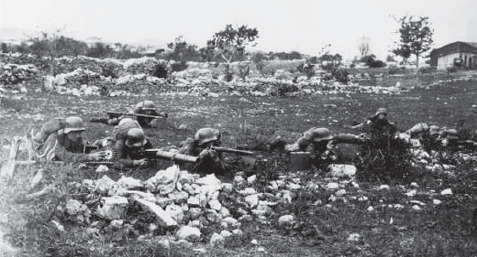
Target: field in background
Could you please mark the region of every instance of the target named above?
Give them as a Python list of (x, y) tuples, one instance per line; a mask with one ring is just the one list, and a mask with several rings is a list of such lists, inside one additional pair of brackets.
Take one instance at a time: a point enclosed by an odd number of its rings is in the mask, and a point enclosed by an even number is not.
[[(244, 225), (245, 235), (239, 240), (228, 242), (224, 249), (211, 249), (203, 255), (180, 249), (167, 253), (159, 250), (152, 255), (150, 245), (131, 240), (122, 249), (129, 249), (116, 256), (382, 256), (477, 256), (476, 235), (472, 233), (472, 211), (477, 207), (476, 164), (459, 168), (454, 177), (437, 177), (430, 182), (417, 181), (421, 193), (410, 199), (426, 202), (432, 201), (432, 190), (437, 193), (446, 188), (453, 188), (454, 195), (448, 196), (442, 204), (422, 206), (422, 211), (414, 211), (409, 208), (382, 208), (375, 212), (367, 212), (369, 205), (377, 206), (381, 203), (407, 206), (410, 197), (403, 195), (403, 188), (410, 185), (392, 185), (390, 190), (375, 190), (381, 184), (361, 183), (359, 187), (348, 193), (369, 197), (367, 202), (333, 204), (332, 208), (323, 206), (310, 207), (317, 199), (327, 204), (329, 194), (308, 194), (304, 191), (294, 204), (279, 210), (281, 214), (291, 213), (302, 219), (314, 221), (316, 225), (298, 229), (278, 227), (275, 222), (264, 224), (256, 222)], [(146, 98), (155, 102), (159, 109), (170, 114), (164, 130), (147, 130), (146, 135), (152, 138), (155, 146), (176, 145), (187, 137), (192, 137), (197, 129), (203, 127), (215, 127), (225, 132), (224, 145), (232, 147), (243, 144), (252, 144), (259, 138), (272, 139), (279, 135), (291, 141), (296, 139), (304, 131), (313, 126), (328, 127), (333, 134), (351, 132), (348, 126), (355, 121), (361, 121), (381, 107), (387, 108), (390, 120), (395, 122), (402, 131), (419, 122), (451, 127), (465, 119), (465, 127), (477, 129), (477, 82), (472, 80), (451, 82), (440, 85), (417, 87), (399, 95), (341, 94), (312, 97), (196, 97), (184, 95), (164, 95)], [(144, 99), (144, 97), (82, 97), (31, 93), (19, 98), (4, 98), (1, 103), (3, 128), (0, 132), (1, 143), (16, 135), (23, 135), (28, 127), (39, 129), (46, 120), (59, 116), (79, 115), (87, 122), (91, 117), (104, 115), (106, 111), (121, 110)], [(46, 240), (38, 231), (23, 225), (24, 219), (9, 220), (7, 228), (16, 232), (7, 235), (11, 243), (17, 248), (34, 246), (36, 241)], [(80, 227), (58, 237), (48, 234), (58, 247), (69, 248), (92, 245), (85, 238)], [(16, 194), (22, 193), (19, 181), (0, 198), (0, 205), (12, 207), (11, 214), (22, 214), (35, 206), (22, 205), (17, 212), (11, 205)], [(107, 136), (111, 128), (101, 124), (86, 122), (88, 138), (92, 141)], [(379, 83), (393, 85), (399, 81), (404, 86), (412, 86), (413, 77), (384, 77)], [(441, 74), (430, 78), (423, 77), (424, 84), (451, 78), (455, 75)], [(267, 252), (257, 252), (255, 246), (250, 244), (251, 239), (257, 239), (265, 248)], [(357, 233), (363, 237), (353, 244), (347, 240), (352, 233)], [(29, 169), (18, 170), (17, 180), (28, 176)], [(23, 253), (17, 256), (35, 256), (34, 249), (23, 249)], [(105, 256), (99, 249), (81, 256)], [(353, 156), (353, 147), (343, 147), (344, 155)], [(279, 167), (277, 173), (289, 172), (283, 167)], [(108, 247), (108, 239), (104, 237), (103, 247)], [(186, 125), (187, 129), (178, 131), (179, 125)], [(307, 236), (307, 228), (316, 232)], [(318, 179), (327, 180), (322, 173)], [(34, 122), (35, 117), (44, 119)], [(323, 234), (317, 237), (316, 230)]]

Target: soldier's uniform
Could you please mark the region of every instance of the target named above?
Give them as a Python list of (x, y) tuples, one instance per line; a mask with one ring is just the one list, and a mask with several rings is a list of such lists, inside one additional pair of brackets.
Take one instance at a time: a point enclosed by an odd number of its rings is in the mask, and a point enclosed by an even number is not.
[(231, 167), (224, 162), (220, 153), (210, 148), (212, 146), (220, 146), (221, 144), (220, 138), (221, 138), (220, 132), (218, 130), (211, 128), (202, 128), (197, 131), (194, 138), (189, 138), (182, 142), (178, 150), (178, 153), (183, 154), (199, 157), (200, 162), (194, 166), (188, 165), (194, 171), (202, 173), (211, 173), (222, 174)]
[(84, 138), (79, 134), (75, 137), (69, 137), (68, 134), (75, 132), (81, 132), (85, 131), (82, 119), (78, 117), (73, 116), (66, 118), (56, 118), (51, 120), (44, 124), (38, 133), (31, 135), (32, 144), (38, 159), (43, 159), (49, 161), (80, 162), (92, 161), (97, 160), (93, 155), (83, 153), (86, 142)]
[(302, 136), (295, 142), (291, 144), (286, 143), (283, 139), (279, 138), (274, 140), (270, 145), (270, 149), (273, 150), (276, 148), (284, 150), (288, 152), (295, 152), (299, 151), (304, 152), (309, 152), (311, 155), (311, 160), (315, 167), (320, 168), (326, 167), (330, 163), (336, 160), (336, 155), (333, 150), (337, 144), (341, 143), (358, 144), (363, 143), (364, 139), (358, 135), (350, 134), (340, 134), (332, 136), (328, 128), (321, 128), (313, 127), (304, 132)]
[(353, 126), (352, 129), (364, 129), (368, 135), (387, 136), (393, 137), (396, 136), (397, 130), (396, 126), (387, 119), (387, 110), (384, 108), (379, 108), (374, 115), (368, 117), (366, 121), (362, 123)]
[(124, 118), (126, 119), (122, 119), (118, 125), (114, 127), (111, 137), (106, 139), (106, 141), (110, 141), (106, 144), (112, 145), (114, 149), (115, 156), (114, 161), (125, 166), (125, 167), (142, 166), (147, 164), (145, 157), (140, 150), (151, 149), (152, 145), (150, 141), (146, 138), (142, 129), (138, 122), (128, 118)]
[[(167, 118), (167, 113), (160, 112), (155, 109), (155, 104), (151, 101), (146, 100), (138, 103), (133, 110), (130, 111), (131, 113), (155, 116), (161, 116)], [(142, 117), (138, 116), (136, 119), (142, 128), (157, 128), (161, 122), (158, 118), (150, 117)], [(106, 124), (115, 126), (119, 124), (120, 120), (126, 117), (122, 116), (115, 116), (110, 115), (110, 117), (106, 118), (94, 117), (90, 119), (90, 122), (98, 122)]]

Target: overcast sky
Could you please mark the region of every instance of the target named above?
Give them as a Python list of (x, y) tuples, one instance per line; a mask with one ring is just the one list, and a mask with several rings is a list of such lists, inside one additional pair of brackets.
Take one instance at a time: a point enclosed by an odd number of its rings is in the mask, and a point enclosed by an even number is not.
[(268, 51), (290, 51), (295, 50), (305, 54), (318, 55), (322, 47), (327, 44), (333, 45), (328, 49), (333, 53), (339, 53), (348, 59), (359, 55), (358, 46), (364, 36), (369, 39), (371, 52), (384, 59), (398, 37), (397, 30), (399, 24), (392, 18), (408, 14), (416, 16), (429, 16), (434, 30), (434, 48), (456, 41), (477, 42), (477, 0), (336, 0), (169, 0), (136, 0), (132, 1), (120, 0), (0, 0), (0, 28), (16, 28), (32, 30), (51, 31), (62, 27), (65, 35), (80, 40), (90, 37), (99, 37), (111, 42), (129, 43), (153, 40), (166, 43), (171, 42), (178, 36), (182, 35), (186, 42), (202, 47), (213, 34), (225, 28), (226, 24), (244, 25), (257, 28), (259, 32), (258, 44), (254, 49)]

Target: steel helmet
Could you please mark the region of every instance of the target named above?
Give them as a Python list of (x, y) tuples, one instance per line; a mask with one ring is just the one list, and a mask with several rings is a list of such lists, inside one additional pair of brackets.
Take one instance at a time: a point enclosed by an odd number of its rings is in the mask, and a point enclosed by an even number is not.
[(329, 129), (325, 128), (318, 128), (314, 130), (313, 135), (314, 135), (313, 140), (315, 142), (319, 142), (327, 140), (329, 140), (333, 139), (333, 138), (330, 133)]
[(126, 135), (126, 139), (125, 144), (129, 147), (141, 147), (147, 143), (143, 130), (139, 128), (133, 128), (129, 130)]
[(132, 122), (136, 122), (132, 119), (130, 118), (124, 118), (120, 120), (118, 124), (118, 125), (122, 125), (126, 123)]
[(155, 110), (155, 106), (153, 102), (148, 100), (146, 100), (141, 102), (136, 105), (136, 109), (145, 110)]
[(379, 108), (376, 113), (375, 115), (378, 116), (380, 114), (385, 114), (387, 117), (387, 110), (384, 108)]
[(211, 128), (202, 128), (197, 131), (195, 135), (195, 140), (197, 140), (200, 146), (206, 143), (218, 140), (218, 137), (220, 133), (217, 132), (219, 131)]
[(74, 131), (85, 131), (85, 128), (83, 124), (83, 120), (79, 117), (75, 116), (71, 116), (71, 117), (66, 118), (65, 123), (65, 127), (63, 131), (66, 135), (67, 134)]
[(429, 134), (432, 135), (430, 136), (435, 135), (440, 133), (440, 131), (439, 127), (435, 125), (431, 125), (429, 128)]

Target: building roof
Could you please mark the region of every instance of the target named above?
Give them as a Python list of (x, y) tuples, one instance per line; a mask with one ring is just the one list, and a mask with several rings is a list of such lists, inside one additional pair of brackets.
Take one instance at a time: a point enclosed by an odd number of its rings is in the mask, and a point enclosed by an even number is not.
[(468, 52), (477, 54), (477, 42), (469, 42), (455, 41), (457, 42), (450, 43), (439, 48), (431, 50), (431, 57), (434, 56), (441, 56), (456, 53)]

